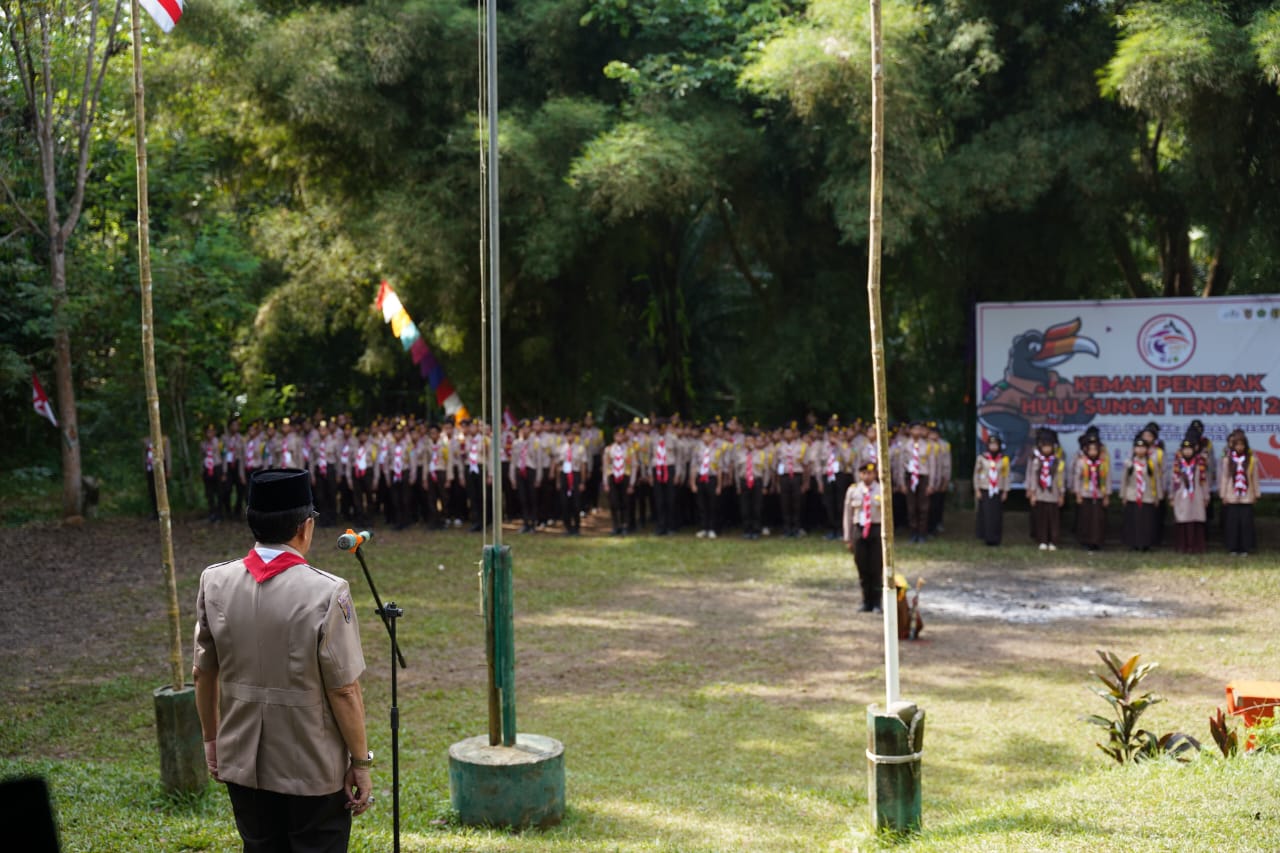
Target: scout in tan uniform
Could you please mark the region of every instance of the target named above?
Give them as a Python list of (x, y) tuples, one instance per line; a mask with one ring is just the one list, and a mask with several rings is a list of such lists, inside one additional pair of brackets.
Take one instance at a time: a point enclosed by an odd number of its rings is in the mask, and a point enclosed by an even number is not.
[(883, 585), (883, 563), (881, 546), (882, 496), (881, 486), (878, 480), (876, 462), (866, 462), (859, 468), (859, 480), (847, 489), (843, 505), (843, 537), (847, 547), (853, 554), (859, 576), (863, 599), (862, 612), (881, 612)]
[(1205, 542), (1206, 508), (1209, 502), (1209, 479), (1207, 471), (1207, 460), (1200, 454), (1198, 441), (1188, 438), (1183, 441), (1173, 463), (1171, 502), (1175, 521), (1175, 549), (1181, 553), (1205, 553)]
[(783, 432), (783, 441), (778, 447), (775, 455), (777, 483), (781, 498), (781, 505), (784, 536), (793, 538), (801, 534), (800, 521), (800, 514), (804, 491), (807, 485), (807, 469), (805, 465), (806, 445), (797, 439), (796, 425), (793, 421)]
[(986, 452), (979, 455), (975, 463), (973, 482), (977, 510), (976, 517), (977, 536), (989, 546), (999, 546), (1002, 541), (1003, 519), (1003, 506), (1008, 497), (1010, 460), (1003, 450), (1003, 443), (999, 436), (993, 433), (987, 439)]
[(557, 473), (557, 490), (559, 497), (563, 524), (566, 535), (579, 536), (581, 519), (581, 501), (589, 468), (589, 459), (581, 442), (577, 426), (571, 425), (567, 434), (556, 450), (554, 457), (554, 463)]
[(532, 432), (530, 423), (526, 420), (519, 424), (517, 435), (512, 446), (509, 476), (519, 502), (522, 521), (521, 533), (531, 533), (535, 531), (537, 523), (537, 495), (541, 482), (543, 465), (542, 460), (542, 449)]
[(1154, 459), (1150, 456), (1148, 442), (1139, 436), (1134, 442), (1132, 458), (1126, 463), (1121, 483), (1120, 497), (1124, 506), (1122, 525), (1122, 540), (1133, 550), (1148, 551), (1155, 542), (1159, 503), (1161, 498), (1161, 484), (1160, 471)]
[(222, 517), (220, 510), (222, 483), (225, 477), (225, 470), (222, 453), (222, 443), (213, 424), (206, 427), (204, 440), (201, 445), (201, 469), (208, 512), (207, 520), (211, 522), (221, 521)]
[(658, 423), (658, 432), (651, 446), (650, 462), (646, 478), (652, 483), (656, 534), (662, 536), (673, 534), (679, 524), (676, 514), (675, 493), (681, 441), (676, 427), (661, 419)]
[(1256, 549), (1256, 531), (1254, 515), (1254, 505), (1260, 494), (1260, 487), (1256, 459), (1249, 446), (1247, 437), (1243, 431), (1237, 429), (1228, 437), (1226, 449), (1222, 458), (1219, 476), (1219, 493), (1222, 499), (1224, 544), (1233, 556), (1244, 556)]
[(310, 566), (304, 559), (312, 543), (315, 516), (307, 471), (282, 469), (256, 472), (249, 485), (247, 520), (257, 542), (244, 558), (208, 567), (202, 574), (197, 601), (193, 677), (207, 763), (214, 778), (226, 784), (245, 851), (346, 851), (353, 814), (362, 814), (370, 804), (372, 754), (367, 749), (363, 697), (358, 679), (365, 669), (357, 621), (348, 585), (343, 579)]
[(758, 539), (762, 531), (762, 496), (771, 484), (768, 455), (764, 448), (764, 438), (755, 432), (747, 436), (734, 458), (733, 475), (737, 484), (744, 539)]
[[(239, 417), (233, 416), (228, 422), (226, 431), (222, 437), (224, 470), (220, 496), (222, 513), (227, 517), (240, 517), (244, 508), (245, 484), (243, 472), (244, 438), (241, 434), (241, 425)], [(231, 494), (234, 489), (236, 496), (234, 508), (231, 503)]]
[(906, 497), (906, 506), (911, 543), (923, 543), (927, 540), (930, 498), (938, 481), (937, 448), (928, 440), (925, 425), (917, 421), (910, 427), (910, 439), (904, 443), (901, 453), (901, 463), (903, 474), (900, 489)]
[(713, 539), (717, 538), (718, 510), (718, 499), (721, 493), (721, 458), (724, 447), (716, 442), (710, 429), (705, 429), (700, 443), (695, 450), (690, 464), (690, 489), (696, 495), (700, 527), (696, 537)]
[(1054, 551), (1060, 536), (1060, 520), (1061, 508), (1065, 500), (1064, 463), (1058, 456), (1053, 438), (1048, 432), (1042, 432), (1037, 439), (1037, 444), (1026, 470), (1024, 482), (1031, 509), (1031, 523), (1033, 538), (1039, 542), (1039, 549)]
[(452, 483), (452, 468), (450, 464), (451, 445), (447, 437), (443, 436), (437, 426), (433, 425), (428, 428), (426, 447), (421, 458), (421, 482), (426, 494), (427, 520), (428, 526), (437, 529), (445, 529), (448, 525), (448, 502), (449, 490)]
[(1087, 550), (1096, 551), (1101, 547), (1105, 539), (1106, 523), (1106, 509), (1109, 504), (1110, 486), (1110, 474), (1109, 461), (1099, 440), (1092, 436), (1086, 439), (1081, 453), (1077, 460), (1071, 480), (1077, 503), (1077, 535), (1080, 542)]
[(639, 466), (635, 447), (628, 442), (625, 428), (620, 427), (615, 430), (614, 442), (604, 448), (602, 455), (603, 473), (603, 487), (607, 491), (613, 527), (611, 535), (626, 536), (630, 514), (630, 504), (635, 493)]

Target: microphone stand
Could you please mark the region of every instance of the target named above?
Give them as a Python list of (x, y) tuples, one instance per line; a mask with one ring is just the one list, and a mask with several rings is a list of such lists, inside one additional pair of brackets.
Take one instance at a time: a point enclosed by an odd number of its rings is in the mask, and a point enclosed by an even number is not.
[(377, 606), (376, 613), (381, 619), (388, 632), (393, 659), (391, 663), (391, 698), (390, 717), (392, 756), (393, 796), (393, 840), (395, 853), (400, 853), (399, 765), (398, 761), (399, 743), (398, 739), (399, 725), (397, 686), (397, 662), (400, 668), (406, 668), (405, 659), (398, 645), (396, 637), (396, 620), (403, 615), (403, 610), (392, 601), (384, 605), (378, 593), (366, 563), (361, 547), (357, 544), (354, 553), (360, 564)]

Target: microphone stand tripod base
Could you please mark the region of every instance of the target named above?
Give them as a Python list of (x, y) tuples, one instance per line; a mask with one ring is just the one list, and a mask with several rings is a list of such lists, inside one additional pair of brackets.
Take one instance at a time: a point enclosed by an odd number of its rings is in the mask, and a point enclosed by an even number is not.
[(512, 746), (491, 745), (486, 734), (454, 743), (449, 750), (449, 773), (451, 804), (464, 825), (509, 827), (516, 830), (554, 826), (562, 821), (565, 809), (564, 747), (560, 741), (541, 735), (520, 733)]

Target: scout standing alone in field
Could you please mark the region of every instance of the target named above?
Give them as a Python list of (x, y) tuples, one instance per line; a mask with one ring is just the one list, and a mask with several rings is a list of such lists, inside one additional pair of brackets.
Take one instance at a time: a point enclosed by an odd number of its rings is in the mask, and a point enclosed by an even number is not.
[(881, 543), (882, 494), (875, 463), (869, 462), (860, 466), (858, 482), (848, 488), (844, 502), (843, 521), (843, 535), (847, 548), (853, 553), (862, 589), (863, 602), (861, 608), (862, 612), (881, 611), (883, 565)]

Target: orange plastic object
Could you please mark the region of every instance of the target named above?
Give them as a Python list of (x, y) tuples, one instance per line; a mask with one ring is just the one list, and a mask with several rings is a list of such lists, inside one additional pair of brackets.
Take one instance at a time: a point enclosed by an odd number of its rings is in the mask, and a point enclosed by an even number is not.
[(1276, 708), (1280, 703), (1280, 681), (1238, 681), (1227, 684), (1226, 689), (1227, 710), (1230, 714), (1242, 716), (1246, 726), (1251, 727), (1262, 717), (1272, 717)]

